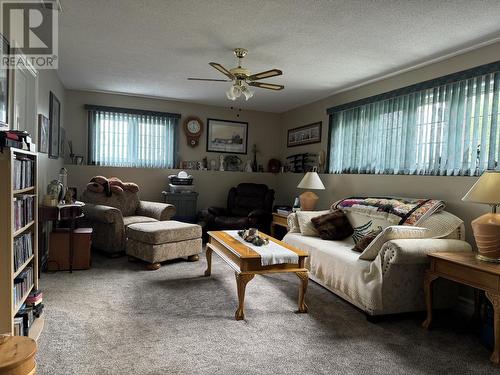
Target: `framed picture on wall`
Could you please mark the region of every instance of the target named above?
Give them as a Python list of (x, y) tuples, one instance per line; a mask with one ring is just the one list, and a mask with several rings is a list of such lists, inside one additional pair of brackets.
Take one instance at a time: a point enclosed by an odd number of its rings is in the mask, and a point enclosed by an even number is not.
[(244, 122), (224, 120), (214, 119), (207, 119), (207, 152), (214, 152), (238, 154), (247, 154), (248, 132), (248, 123)]
[(38, 136), (39, 152), (47, 154), (49, 150), (49, 119), (45, 116), (39, 113), (38, 118)]
[[(8, 123), (9, 93), (9, 75), (10, 69), (0, 69), (0, 130), (5, 130), (9, 127)], [(9, 54), (9, 44), (6, 38), (0, 35), (0, 57), (2, 58)]]
[(317, 122), (288, 130), (287, 141), (287, 147), (292, 147), (310, 144), (319, 143), (321, 142), (322, 122)]
[(53, 92), (50, 92), (49, 105), (49, 158), (58, 158), (60, 151), (60, 102)]

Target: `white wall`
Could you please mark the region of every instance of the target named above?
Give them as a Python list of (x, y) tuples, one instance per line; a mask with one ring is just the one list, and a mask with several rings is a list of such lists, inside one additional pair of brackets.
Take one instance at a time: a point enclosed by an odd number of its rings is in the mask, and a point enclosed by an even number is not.
[[(42, 114), (48, 118), (49, 116), (49, 100), (50, 90), (54, 93), (61, 103), (61, 127), (65, 126), (64, 118), (66, 99), (66, 91), (55, 71), (51, 70), (40, 70), (38, 76), (38, 92), (37, 115)], [(41, 199), (46, 192), (46, 185), (52, 180), (58, 178), (59, 169), (63, 166), (64, 162), (63, 158), (53, 159), (48, 158), (48, 154), (39, 153), (39, 191)], [(37, 127), (37, 134), (33, 136), (34, 142), (39, 146), (38, 133), (38, 124)]]
[[(328, 142), (328, 116), (326, 112), (327, 108), (379, 94), (424, 81), (492, 62), (500, 60), (500, 42), (443, 61), (343, 92), (281, 114), (282, 131), (281, 140), (281, 153), (283, 158), (292, 154), (307, 152), (318, 153), (322, 150), (326, 151)], [(487, 212), (489, 208), (485, 206), (461, 202), (461, 198), (477, 179), (473, 177), (411, 176), (351, 175), (321, 175), (327, 190), (319, 193), (321, 206), (325, 207), (341, 197), (361, 195), (391, 195), (411, 197), (443, 199), (446, 203), (449, 211), (465, 220), (467, 232), (467, 239), (473, 244), (471, 232), (470, 221), (481, 214)], [(322, 142), (318, 144), (287, 148), (286, 143), (286, 136), (288, 129), (317, 121), (323, 121)], [(280, 183), (280, 196), (290, 198), (302, 192), (295, 188), (301, 176), (287, 175)]]
[[(195, 104), (178, 101), (156, 99), (125, 95), (71, 90), (67, 90), (67, 100), (65, 116), (67, 127), (67, 138), (73, 141), (75, 154), (86, 155), (87, 151), (88, 128), (86, 112), (84, 108), (84, 104), (90, 104), (176, 113), (181, 114), (178, 144), (178, 160), (200, 160), (206, 156), (210, 159), (218, 159), (219, 153), (206, 152), (206, 126), (207, 118), (230, 120), (248, 122), (248, 147), (246, 155), (238, 155), (243, 161), (254, 158), (250, 148), (255, 143), (261, 152), (257, 154), (258, 163), (263, 165), (266, 170), (269, 158), (280, 158), (281, 150), (276, 141), (281, 135), (281, 129), (279, 121), (279, 115), (270, 113), (253, 111), (240, 111), (225, 107), (219, 107)], [(187, 116), (197, 116), (204, 122), (204, 130), (198, 146), (194, 148), (188, 146), (185, 135), (182, 129), (182, 123)]]
[[(108, 177), (117, 177), (126, 182), (136, 182), (140, 187), (140, 198), (144, 200), (159, 201), (163, 201), (162, 191), (167, 189), (168, 185), (168, 176), (172, 174), (177, 174), (179, 170), (168, 169), (126, 168), (87, 166), (66, 165), (68, 172), (68, 186), (77, 187), (79, 196), (92, 177), (98, 175), (102, 175)], [(266, 184), (271, 188), (277, 189), (279, 186), (278, 176), (270, 173), (258, 173), (207, 171), (194, 171), (187, 171), (193, 176), (196, 190), (199, 194), (198, 199), (198, 209), (214, 206), (226, 207), (227, 194), (230, 188), (241, 182), (249, 182)]]

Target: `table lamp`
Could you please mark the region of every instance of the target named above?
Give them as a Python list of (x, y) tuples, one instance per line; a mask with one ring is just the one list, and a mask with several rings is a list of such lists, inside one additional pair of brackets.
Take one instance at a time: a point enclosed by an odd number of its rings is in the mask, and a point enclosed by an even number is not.
[(484, 261), (500, 263), (500, 213), (497, 213), (497, 207), (500, 203), (500, 171), (485, 171), (482, 175), (462, 199), (464, 201), (469, 201), (475, 203), (489, 204), (491, 207), (491, 212), (483, 215), (472, 221), (472, 225), (474, 236), (478, 249), (477, 258)]
[[(324, 190), (325, 188), (317, 172), (314, 170), (311, 172), (307, 172), (298, 185), (297, 188), (306, 189), (320, 190)], [(303, 193), (299, 196), (300, 200), (301, 210), (308, 211), (313, 211), (319, 198), (315, 193), (308, 191)]]

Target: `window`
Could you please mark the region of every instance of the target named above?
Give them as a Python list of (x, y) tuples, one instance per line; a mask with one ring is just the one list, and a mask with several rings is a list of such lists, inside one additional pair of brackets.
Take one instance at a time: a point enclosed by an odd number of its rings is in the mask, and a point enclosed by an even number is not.
[(174, 158), (175, 154), (175, 136), (180, 115), (165, 113), (140, 111), (87, 105), (89, 120), (89, 164), (108, 166), (129, 167), (164, 168), (173, 168), (175, 164)]
[(433, 175), (479, 175), (485, 170), (499, 170), (500, 132), (498, 128), (500, 117), (499, 95), (500, 91), (500, 63), (494, 63), (486, 66), (448, 76), (357, 102), (329, 109), (330, 121), (329, 172), (335, 173), (402, 174)]

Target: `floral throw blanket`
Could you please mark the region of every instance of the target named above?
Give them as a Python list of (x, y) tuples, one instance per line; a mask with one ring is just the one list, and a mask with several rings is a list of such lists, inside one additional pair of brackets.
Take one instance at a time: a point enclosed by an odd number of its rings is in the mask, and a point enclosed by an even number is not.
[(332, 205), (332, 209), (340, 209), (344, 211), (349, 211), (372, 217), (384, 219), (396, 225), (417, 225), (424, 220), (437, 211), (442, 210), (445, 206), (444, 202), (440, 200), (426, 199), (409, 199), (386, 197), (353, 197), (338, 201)]

